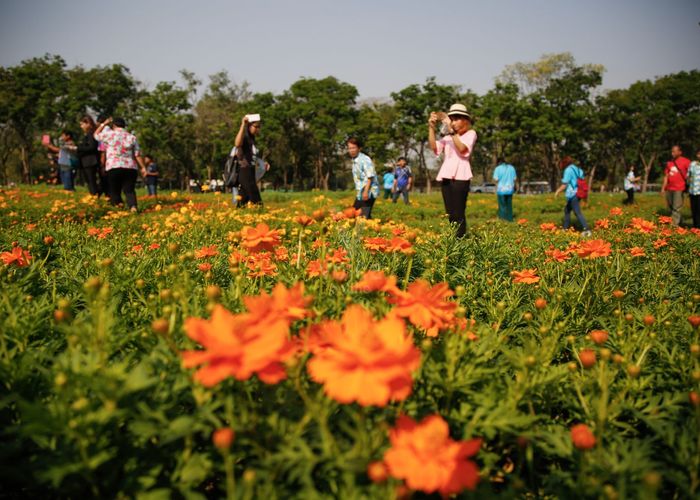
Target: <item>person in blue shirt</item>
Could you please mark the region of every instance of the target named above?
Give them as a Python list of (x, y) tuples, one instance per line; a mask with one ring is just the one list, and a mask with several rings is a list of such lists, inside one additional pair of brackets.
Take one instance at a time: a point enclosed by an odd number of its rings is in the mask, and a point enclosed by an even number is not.
[(77, 154), (77, 147), (74, 142), (73, 135), (70, 131), (64, 130), (61, 134), (59, 141), (59, 145), (55, 146), (48, 141), (42, 145), (52, 152), (58, 154), (57, 162), (59, 167), (60, 178), (63, 184), (64, 190), (71, 191), (75, 191), (74, 183), (75, 177), (74, 169), (78, 168), (79, 162)]
[(411, 171), (407, 164), (405, 157), (400, 157), (397, 161), (397, 165), (394, 171), (395, 180), (394, 181), (392, 201), (396, 203), (400, 194), (403, 196), (404, 204), (409, 205), (409, 192), (412, 186), (412, 182), (413, 180)]
[(356, 192), (356, 198), (354, 204), (354, 209), (360, 209), (362, 217), (369, 219), (371, 218), (371, 211), (375, 201), (379, 194), (379, 188), (376, 171), (372, 160), (365, 154), (360, 151), (361, 147), (359, 139), (352, 137), (347, 140), (347, 148), (349, 156), (352, 158), (352, 171)]
[(392, 194), (394, 183), (394, 174), (391, 169), (387, 169), (383, 176), (384, 199), (388, 199)]
[(567, 230), (570, 226), (570, 216), (572, 209), (583, 228), (582, 236), (590, 236), (591, 232), (580, 208), (579, 200), (577, 196), (578, 186), (578, 180), (585, 177), (582, 169), (573, 163), (573, 161), (568, 155), (561, 160), (560, 166), (565, 169), (563, 174), (562, 183), (556, 191), (555, 197), (564, 190), (567, 202), (565, 206), (563, 228)]
[(512, 222), (513, 220), (512, 200), (516, 187), (517, 174), (514, 166), (505, 162), (504, 158), (498, 158), (498, 165), (494, 171), (493, 178), (497, 183), (498, 216), (500, 219)]
[(145, 166), (146, 164), (145, 174), (145, 178), (144, 182), (146, 186), (147, 190), (149, 196), (157, 196), (157, 189), (159, 174), (159, 170), (157, 165), (153, 158), (149, 154), (144, 157)]

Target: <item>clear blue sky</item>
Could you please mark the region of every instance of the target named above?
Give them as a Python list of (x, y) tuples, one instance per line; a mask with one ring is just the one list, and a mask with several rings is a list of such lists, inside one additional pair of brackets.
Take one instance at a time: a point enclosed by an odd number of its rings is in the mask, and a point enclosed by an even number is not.
[(49, 53), (62, 55), (70, 65), (90, 66), (124, 63), (135, 77), (150, 87), (160, 80), (179, 80), (179, 69), (189, 69), (206, 82), (208, 75), (225, 68), (235, 82), (249, 81), (253, 91), (282, 91), (301, 76), (320, 78), (331, 75), (356, 86), (362, 98), (382, 97), (434, 74), (440, 83), (458, 84), (482, 94), (493, 86), (494, 79), (508, 63), (536, 61), (543, 53), (571, 51), (578, 63), (598, 63), (606, 66), (603, 88), (622, 88), (638, 80), (700, 67), (700, 0), (456, 0), (448, 3), (411, 0), (355, 0), (343, 2), (332, 0), (120, 0), (0, 0), (0, 65), (12, 66), (24, 59)]

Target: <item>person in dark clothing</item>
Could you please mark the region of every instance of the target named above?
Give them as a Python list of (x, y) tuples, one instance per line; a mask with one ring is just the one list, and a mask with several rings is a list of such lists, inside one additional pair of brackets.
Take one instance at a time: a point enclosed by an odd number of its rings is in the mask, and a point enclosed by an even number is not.
[(85, 134), (77, 146), (77, 153), (80, 164), (80, 170), (85, 180), (91, 195), (96, 195), (99, 193), (97, 179), (99, 175), (99, 159), (98, 144), (94, 137), (96, 126), (94, 121), (89, 115), (85, 115), (80, 121), (80, 126)]
[[(252, 121), (249, 120), (249, 115), (244, 115), (240, 128), (235, 139), (236, 152), (240, 166), (239, 175), (239, 194), (240, 198), (237, 205), (239, 207), (245, 206), (249, 203), (256, 205), (262, 205), (262, 201), (259, 189), (256, 180), (256, 169), (258, 162), (258, 151), (255, 145), (255, 138), (259, 133), (261, 126), (260, 120)], [(269, 170), (269, 165), (265, 163), (265, 168)]]

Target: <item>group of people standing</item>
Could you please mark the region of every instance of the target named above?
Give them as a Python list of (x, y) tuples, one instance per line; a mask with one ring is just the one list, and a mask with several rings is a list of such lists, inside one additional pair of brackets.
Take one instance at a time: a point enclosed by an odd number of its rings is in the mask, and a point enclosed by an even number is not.
[(678, 226), (682, 223), (681, 211), (684, 204), (684, 192), (689, 194), (693, 228), (700, 228), (700, 148), (696, 152), (696, 160), (691, 161), (683, 155), (683, 151), (679, 145), (674, 145), (671, 150), (671, 160), (666, 164), (661, 192), (665, 195), (667, 204), (674, 224)]
[(159, 173), (157, 164), (150, 155), (143, 156), (136, 136), (126, 129), (126, 121), (122, 118), (110, 118), (100, 117), (97, 124), (90, 115), (84, 115), (79, 122), (83, 135), (77, 144), (70, 131), (63, 131), (57, 145), (52, 144), (48, 136), (44, 136), (42, 143), (49, 151), (56, 154), (60, 177), (65, 190), (74, 191), (75, 175), (78, 171), (83, 177), (91, 195), (106, 195), (112, 205), (122, 205), (122, 192), (126, 199), (127, 208), (132, 211), (137, 211), (137, 202), (135, 188), (137, 177), (141, 173), (149, 195), (156, 196)]

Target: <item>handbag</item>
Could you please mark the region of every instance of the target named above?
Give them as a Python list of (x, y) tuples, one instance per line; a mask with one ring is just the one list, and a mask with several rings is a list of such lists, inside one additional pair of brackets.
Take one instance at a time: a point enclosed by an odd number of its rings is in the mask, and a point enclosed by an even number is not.
[(237, 187), (239, 184), (240, 162), (236, 153), (232, 151), (232, 154), (227, 158), (224, 169), (224, 182), (226, 187), (231, 188)]

